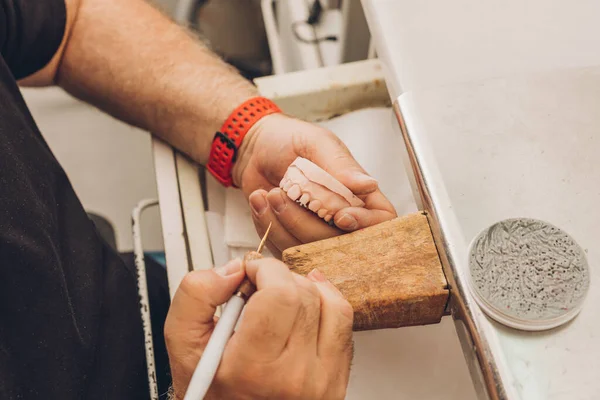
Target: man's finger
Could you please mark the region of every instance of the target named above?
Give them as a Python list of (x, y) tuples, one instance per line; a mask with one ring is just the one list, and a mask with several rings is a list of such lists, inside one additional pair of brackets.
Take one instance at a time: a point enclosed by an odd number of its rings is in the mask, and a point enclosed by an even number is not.
[(321, 300), (320, 292), (312, 281), (298, 274), (292, 274), (295, 280), (299, 291), (302, 304), (297, 315), (296, 321), (290, 337), (288, 341), (288, 346), (297, 344), (306, 351), (313, 355), (317, 355), (317, 345), (319, 332)]
[(391, 211), (374, 209), (370, 209), (355, 207), (348, 207), (337, 212), (334, 217), (334, 221), (337, 227), (344, 231), (350, 232), (378, 224), (392, 219), (396, 217), (396, 213)]
[(213, 317), (217, 306), (226, 302), (231, 296), (244, 277), (241, 260), (233, 260), (224, 266), (206, 271), (194, 271), (187, 274), (182, 281), (172, 301), (166, 323), (165, 334), (169, 336), (189, 336), (190, 340), (198, 339), (206, 343), (214, 325)]
[(281, 226), (301, 243), (308, 243), (340, 235), (341, 231), (329, 225), (311, 211), (305, 209), (293, 201), (279, 188), (274, 188), (268, 193), (267, 198), (269, 205)]
[(231, 351), (236, 354), (241, 354), (248, 360), (253, 362), (270, 361), (277, 359), (283, 351), (290, 336), (301, 304), (300, 294), (294, 278), (286, 265), (274, 259), (265, 259), (249, 261), (246, 265), (247, 276), (257, 287), (257, 292), (250, 298), (245, 309), (243, 317), (235, 334), (230, 341)]
[(281, 253), (286, 249), (302, 243), (297, 239), (280, 223), (278, 218), (270, 207), (267, 200), (267, 192), (263, 189), (254, 191), (250, 196), (249, 201), (252, 212), (252, 216), (255, 226), (260, 237), (264, 235), (270, 223), (272, 223), (271, 230), (267, 241), (267, 245), (269, 249), (277, 258), (281, 258)]
[[(378, 189), (378, 182), (377, 180), (361, 170), (351, 169), (345, 169), (337, 173), (335, 177), (343, 184), (347, 187), (356, 195), (367, 195), (374, 192)], [(354, 159), (350, 156), (355, 163)]]
[(352, 338), (353, 310), (351, 306), (334, 285), (319, 271), (315, 269), (308, 274), (307, 278), (314, 282), (320, 293), (321, 301), (321, 311), (318, 344), (318, 354), (324, 361), (334, 364), (341, 363), (348, 360), (352, 353)]
[(378, 187), (378, 182), (367, 174), (365, 170), (361, 167), (351, 154), (349, 150), (339, 138), (333, 134), (325, 136), (318, 144), (318, 148), (312, 155), (312, 161), (332, 175), (356, 195), (366, 195), (375, 191)]
[(227, 301), (241, 282), (245, 274), (240, 260), (234, 260), (225, 266), (207, 271), (198, 271), (190, 272), (182, 281), (172, 301), (166, 321), (164, 333), (169, 357), (177, 362), (171, 363), (175, 386), (182, 390), (186, 387), (214, 328), (214, 321), (213, 317), (217, 306)]

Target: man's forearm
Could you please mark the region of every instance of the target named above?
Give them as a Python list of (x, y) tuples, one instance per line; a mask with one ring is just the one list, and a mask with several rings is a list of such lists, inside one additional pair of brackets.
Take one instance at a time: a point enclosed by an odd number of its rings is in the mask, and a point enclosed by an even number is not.
[(74, 95), (127, 122), (153, 132), (187, 153), (198, 162), (206, 163), (213, 136), (232, 110), (249, 97), (256, 95), (256, 89), (232, 68), (222, 61), (194, 38), (143, 0), (80, 0), (56, 75), (58, 84)]

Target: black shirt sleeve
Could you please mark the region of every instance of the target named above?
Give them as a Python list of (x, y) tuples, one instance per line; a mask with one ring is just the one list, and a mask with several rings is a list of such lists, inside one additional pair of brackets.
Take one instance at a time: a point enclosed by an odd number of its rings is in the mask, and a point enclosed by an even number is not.
[(0, 0), (0, 53), (16, 79), (24, 78), (43, 68), (52, 58), (58, 49), (63, 39), (66, 21), (66, 11), (65, 0)]

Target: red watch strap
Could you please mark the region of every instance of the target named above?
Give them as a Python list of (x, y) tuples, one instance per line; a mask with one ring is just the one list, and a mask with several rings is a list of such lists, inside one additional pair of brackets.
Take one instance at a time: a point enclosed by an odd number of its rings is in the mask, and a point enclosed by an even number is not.
[(233, 166), (237, 159), (237, 152), (245, 136), (251, 127), (259, 120), (263, 117), (270, 114), (282, 112), (273, 102), (266, 98), (262, 97), (256, 97), (248, 100), (236, 108), (230, 115), (221, 128), (215, 135), (212, 144), (207, 167), (213, 176), (222, 184), (227, 187), (232, 186), (233, 182), (231, 173)]

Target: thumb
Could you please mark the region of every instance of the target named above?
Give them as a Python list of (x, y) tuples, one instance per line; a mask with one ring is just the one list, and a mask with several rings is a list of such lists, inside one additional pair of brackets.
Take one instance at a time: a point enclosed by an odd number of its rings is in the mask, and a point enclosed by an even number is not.
[(243, 270), (241, 260), (236, 259), (223, 266), (210, 270), (201, 270), (188, 273), (182, 281), (172, 301), (165, 325), (165, 335), (171, 338), (174, 346), (189, 346), (188, 351), (195, 350), (199, 347), (204, 348), (214, 327), (214, 316), (216, 307), (224, 303), (230, 298), (237, 287), (242, 281), (245, 274)]
[(332, 137), (331, 140), (322, 142), (314, 153), (312, 162), (314, 162), (333, 176), (356, 195), (366, 195), (378, 190), (378, 184), (377, 180), (368, 175), (351, 154), (348, 148), (336, 137)]
[[(356, 195), (366, 195), (378, 190), (378, 181), (365, 173), (359, 168), (353, 169), (349, 168), (341, 170), (337, 175), (336, 178)], [(347, 156), (351, 158), (353, 156)], [(352, 159), (355, 163), (354, 159)]]

